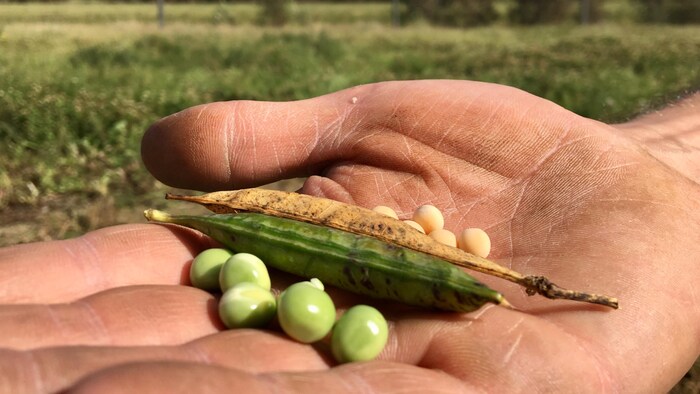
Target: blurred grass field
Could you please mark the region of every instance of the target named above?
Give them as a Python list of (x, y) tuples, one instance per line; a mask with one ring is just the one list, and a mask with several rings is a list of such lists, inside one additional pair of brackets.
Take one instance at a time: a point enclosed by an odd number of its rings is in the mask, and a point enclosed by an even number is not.
[[(510, 27), (502, 22), (490, 27), (465, 30), (432, 27), (423, 23), (391, 28), (389, 3), (356, 5), (304, 4), (294, 7), (290, 24), (282, 28), (256, 26), (256, 6), (249, 4), (166, 4), (166, 28), (158, 29), (153, 4), (64, 3), (60, 4), (0, 4), (0, 246), (24, 242), (71, 237), (98, 227), (142, 220), (140, 213), (145, 206), (163, 207), (162, 194), (168, 188), (152, 179), (139, 162), (139, 141), (148, 125), (161, 117), (199, 103), (231, 99), (276, 100), (302, 99), (365, 83), (393, 79), (446, 78), (479, 80), (511, 85), (549, 99), (581, 115), (607, 122), (621, 122), (700, 87), (700, 26), (635, 25), (634, 11), (625, 0), (605, 2), (606, 22), (590, 26), (567, 24), (552, 26)], [(700, 392), (699, 365), (673, 392), (678, 393)], [(296, 179), (275, 186), (290, 190), (299, 186)]]
[(166, 4), (166, 28), (158, 29), (154, 4), (63, 3), (59, 4), (0, 4), (0, 224), (0, 245), (73, 236), (94, 228), (138, 219), (141, 206), (159, 204), (165, 187), (153, 180), (140, 164), (139, 139), (149, 124), (161, 117), (199, 103), (233, 99), (278, 100), (302, 99), (365, 83), (393, 79), (448, 78), (479, 80), (511, 85), (549, 99), (581, 115), (609, 122), (622, 121), (700, 86), (700, 26), (635, 25), (623, 0), (609, 2), (607, 23), (588, 26), (571, 24), (514, 28), (501, 23), (488, 27), (463, 30), (433, 27), (421, 22), (399, 28), (391, 28), (389, 3), (355, 5), (299, 4), (293, 9), (291, 23), (281, 29), (256, 25), (257, 7), (251, 4)]

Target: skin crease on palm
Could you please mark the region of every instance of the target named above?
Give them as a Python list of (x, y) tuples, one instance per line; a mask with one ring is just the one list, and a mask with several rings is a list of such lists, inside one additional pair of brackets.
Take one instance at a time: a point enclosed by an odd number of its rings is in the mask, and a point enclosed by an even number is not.
[[(148, 129), (141, 147), (146, 168), (157, 178), (174, 187), (209, 191), (259, 186), (283, 178), (309, 176), (301, 191), (371, 208), (377, 205), (391, 206), (405, 219), (418, 205), (433, 204), (443, 211), (447, 228), (455, 232), (468, 227), (484, 228), (492, 238), (492, 259), (524, 274), (543, 274), (563, 287), (615, 296), (620, 299), (620, 310), (527, 296), (522, 289), (508, 282), (482, 275), (474, 275), (505, 295), (517, 310), (490, 305), (469, 314), (422, 311), (329, 290), (340, 309), (362, 302), (378, 305), (390, 323), (389, 343), (377, 361), (334, 367), (326, 344), (311, 346), (293, 342), (274, 330), (224, 330), (216, 315), (216, 297), (186, 286), (188, 265), (196, 253), (214, 244), (189, 230), (150, 224), (133, 224), (102, 229), (71, 240), (14, 246), (0, 250), (0, 357), (0, 392), (182, 392), (186, 391), (315, 392), (661, 392), (671, 388), (700, 354), (700, 291), (696, 283), (700, 273), (700, 158), (693, 144), (700, 140), (700, 97), (622, 125), (611, 126), (577, 116), (548, 101), (505, 86), (462, 81), (410, 81), (365, 85), (309, 100), (285, 103), (239, 101), (201, 105), (167, 117)], [(273, 272), (273, 288), (281, 289), (296, 279)]]

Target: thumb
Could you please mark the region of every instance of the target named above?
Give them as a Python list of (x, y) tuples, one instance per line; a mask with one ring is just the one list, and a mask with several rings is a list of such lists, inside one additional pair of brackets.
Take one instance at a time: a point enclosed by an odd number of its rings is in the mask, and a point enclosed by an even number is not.
[(152, 125), (143, 136), (141, 152), (145, 167), (160, 181), (174, 187), (202, 190), (217, 190), (250, 187), (268, 183), (281, 179), (306, 176), (317, 172), (324, 161), (336, 159), (329, 156), (331, 151), (322, 147), (329, 146), (325, 142), (339, 130), (345, 118), (352, 112), (354, 88), (313, 99), (291, 102), (266, 102), (240, 101), (220, 102), (196, 106), (164, 118)]
[[(345, 163), (383, 169), (394, 173), (427, 175), (436, 167), (452, 165), (460, 174), (469, 174), (471, 178), (487, 176), (487, 180), (472, 181), (475, 185), (488, 184), (509, 178), (521, 178), (537, 169), (539, 163), (569, 139), (579, 138), (580, 133), (570, 132), (571, 124), (578, 124), (581, 120), (561, 108), (515, 89), (497, 85), (464, 81), (392, 81), (361, 86), (306, 100), (279, 103), (243, 101), (220, 102), (194, 107), (162, 119), (149, 128), (142, 140), (142, 157), (147, 168), (158, 180), (175, 187), (203, 190), (218, 190), (258, 186), (278, 180), (336, 171)], [(519, 132), (533, 128), (537, 133)], [(440, 174), (436, 179), (450, 174)]]

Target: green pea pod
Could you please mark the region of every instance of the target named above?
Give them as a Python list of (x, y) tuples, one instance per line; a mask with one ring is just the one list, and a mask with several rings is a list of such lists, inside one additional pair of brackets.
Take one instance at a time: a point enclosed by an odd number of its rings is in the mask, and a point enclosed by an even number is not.
[(215, 213), (255, 212), (333, 228), (378, 239), (387, 243), (428, 254), (458, 266), (510, 281), (524, 287), (529, 295), (540, 294), (551, 299), (566, 299), (602, 305), (617, 309), (618, 301), (615, 297), (566, 289), (557, 285), (544, 276), (536, 275), (524, 275), (486, 259), (443, 244), (422, 233), (418, 232), (406, 223), (355, 205), (351, 205), (328, 199), (290, 192), (253, 188), (231, 191), (220, 191), (197, 196), (190, 196), (166, 194), (166, 198), (197, 203), (206, 207)]
[(203, 232), (236, 252), (250, 253), (259, 257), (271, 267), (306, 278), (316, 277), (325, 283), (356, 293), (382, 299), (396, 300), (406, 304), (452, 311), (468, 312), (478, 309), (486, 303), (508, 304), (501, 294), (487, 287), (454, 265), (434, 256), (385, 242), (370, 236), (362, 235), (323, 226), (257, 213), (219, 214), (208, 216), (171, 215), (155, 210), (146, 210), (145, 217), (151, 221), (182, 225)]

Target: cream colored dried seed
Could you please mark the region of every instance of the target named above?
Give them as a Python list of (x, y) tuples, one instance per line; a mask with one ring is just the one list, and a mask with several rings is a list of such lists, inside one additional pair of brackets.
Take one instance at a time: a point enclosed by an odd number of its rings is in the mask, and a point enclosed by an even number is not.
[(455, 234), (449, 230), (445, 229), (437, 229), (428, 234), (429, 236), (439, 242), (448, 246), (455, 247), (457, 246), (457, 240)]
[(414, 221), (410, 220), (404, 220), (403, 222), (413, 227), (418, 231), (424, 234), (425, 234), (425, 231), (421, 225)]
[(392, 208), (385, 206), (380, 205), (375, 207), (372, 210), (375, 212), (380, 213), (398, 220), (398, 216), (396, 213)]
[(416, 209), (413, 216), (412, 220), (416, 222), (421, 225), (425, 232), (429, 234), (435, 230), (444, 228), (444, 219), (442, 214), (439, 209), (434, 206), (430, 205), (423, 205)]
[(491, 242), (489, 237), (484, 230), (477, 228), (469, 228), (464, 230), (463, 230), (458, 239), (458, 247), (463, 250), (483, 258), (485, 258), (489, 255), (491, 247)]

